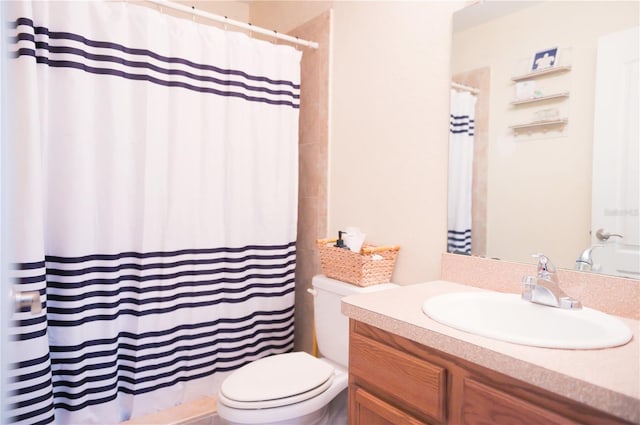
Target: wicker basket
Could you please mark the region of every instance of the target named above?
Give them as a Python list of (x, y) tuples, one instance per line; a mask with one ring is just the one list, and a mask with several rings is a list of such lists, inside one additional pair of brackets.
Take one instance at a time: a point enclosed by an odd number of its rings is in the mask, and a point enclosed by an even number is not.
[(359, 253), (347, 249), (334, 247), (335, 239), (319, 239), (317, 243), (322, 273), (331, 278), (364, 287), (376, 284), (389, 282), (392, 275), (400, 246), (384, 246), (378, 247), (365, 244)]

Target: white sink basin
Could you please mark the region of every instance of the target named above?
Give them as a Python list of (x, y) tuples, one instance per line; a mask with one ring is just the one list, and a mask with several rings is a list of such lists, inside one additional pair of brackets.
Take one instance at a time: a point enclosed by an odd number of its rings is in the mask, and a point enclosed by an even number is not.
[(540, 347), (568, 349), (593, 349), (613, 347), (625, 344), (631, 340), (632, 333), (628, 326), (616, 317), (588, 308), (569, 310), (535, 304), (521, 299), (520, 295), (491, 292), (461, 292), (440, 295), (429, 298), (423, 304), (423, 312), (434, 320), (454, 328), (474, 334), (518, 344)]

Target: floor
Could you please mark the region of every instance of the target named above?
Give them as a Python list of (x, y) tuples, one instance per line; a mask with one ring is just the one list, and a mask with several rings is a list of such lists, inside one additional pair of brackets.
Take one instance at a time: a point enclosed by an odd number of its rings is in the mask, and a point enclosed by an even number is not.
[(156, 413), (133, 419), (122, 423), (121, 425), (215, 425), (217, 406), (217, 402), (215, 397), (202, 397), (190, 402)]

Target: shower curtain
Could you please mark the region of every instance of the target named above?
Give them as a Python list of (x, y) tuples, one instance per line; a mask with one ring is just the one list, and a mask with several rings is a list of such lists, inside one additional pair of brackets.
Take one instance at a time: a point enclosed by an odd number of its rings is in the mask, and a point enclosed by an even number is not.
[(452, 89), (450, 101), (451, 106), (449, 151), (448, 186), (448, 252), (471, 254), (472, 241), (471, 236), (472, 212), (472, 177), (474, 142), (474, 125), (476, 97), (468, 92), (459, 92)]
[(13, 315), (10, 331), (7, 423), (111, 424), (178, 404), (188, 398), (213, 392), (211, 378), (258, 358), (293, 349), (294, 272), (296, 255), (299, 80), (300, 52), (291, 47), (254, 40), (243, 34), (227, 32), (126, 2), (21, 2), (4, 3), (4, 15), (10, 22), (7, 67), (11, 101), (11, 137), (3, 153), (10, 156), (11, 254), (16, 291), (38, 291), (44, 309), (39, 313), (25, 309)]

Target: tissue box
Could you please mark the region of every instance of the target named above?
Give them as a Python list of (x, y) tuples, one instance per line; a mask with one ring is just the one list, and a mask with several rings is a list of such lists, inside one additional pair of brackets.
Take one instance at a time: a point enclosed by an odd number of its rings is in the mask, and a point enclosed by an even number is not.
[(319, 239), (317, 243), (322, 273), (331, 278), (364, 287), (377, 284), (390, 282), (400, 246), (378, 246), (364, 244), (360, 252), (354, 252), (348, 249), (333, 247), (337, 239)]

